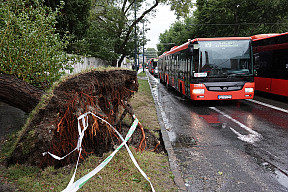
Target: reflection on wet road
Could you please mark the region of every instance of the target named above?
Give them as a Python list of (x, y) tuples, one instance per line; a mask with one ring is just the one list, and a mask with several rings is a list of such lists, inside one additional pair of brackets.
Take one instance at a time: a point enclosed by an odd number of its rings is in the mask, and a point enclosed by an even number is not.
[(288, 191), (288, 121), (287, 104), (283, 103), (282, 107), (274, 108), (270, 106), (259, 103), (246, 100), (240, 101), (226, 101), (195, 102), (184, 98), (178, 93), (172, 89), (168, 89), (158, 81), (159, 80), (149, 76), (153, 96), (158, 106), (174, 153), (176, 157), (175, 161), (179, 167), (186, 187), (186, 191)]

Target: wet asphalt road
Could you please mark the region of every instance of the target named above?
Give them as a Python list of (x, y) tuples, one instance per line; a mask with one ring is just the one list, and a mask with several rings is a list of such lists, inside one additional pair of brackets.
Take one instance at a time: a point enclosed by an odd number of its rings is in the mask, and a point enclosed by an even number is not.
[(181, 97), (179, 93), (171, 88), (168, 89), (156, 79), (147, 73), (157, 108), (158, 115), (161, 120), (163, 137), (166, 148), (168, 152), (171, 168), (175, 176), (175, 181), (179, 188), (179, 191), (234, 191), (232, 192), (241, 191), (288, 191), (288, 105), (287, 100), (279, 101), (256, 96), (253, 101), (246, 100), (236, 101), (226, 101), (194, 102), (186, 98)]

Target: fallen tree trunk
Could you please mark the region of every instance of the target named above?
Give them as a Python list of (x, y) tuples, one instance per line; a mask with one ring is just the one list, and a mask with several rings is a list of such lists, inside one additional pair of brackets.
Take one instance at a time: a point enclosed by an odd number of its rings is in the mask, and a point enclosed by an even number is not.
[(39, 102), (41, 97), (44, 92), (41, 90), (11, 75), (0, 74), (0, 100), (10, 105), (18, 108), (22, 110), (27, 113), (31, 112)]
[[(117, 124), (121, 115), (118, 108), (125, 105), (132, 96), (138, 89), (137, 75), (135, 71), (125, 70), (113, 70), (111, 71), (93, 71), (81, 74), (65, 79), (54, 88), (52, 92), (44, 95), (33, 113), (33, 117), (23, 130), (19, 136), (18, 141), (9, 160), (9, 164), (20, 163), (25, 163), (45, 167), (50, 165), (57, 166), (61, 166), (75, 161), (79, 153), (75, 153), (60, 161), (54, 159), (50, 156), (41, 154), (48, 151), (59, 156), (64, 156), (75, 148), (77, 144), (78, 136), (77, 119), (80, 115), (89, 111), (100, 116), (111, 124)], [(87, 129), (82, 145), (83, 149), (82, 154), (84, 156), (90, 153), (100, 154), (112, 149), (115, 143), (115, 134), (108, 125), (95, 117), (89, 118), (89, 129)]]

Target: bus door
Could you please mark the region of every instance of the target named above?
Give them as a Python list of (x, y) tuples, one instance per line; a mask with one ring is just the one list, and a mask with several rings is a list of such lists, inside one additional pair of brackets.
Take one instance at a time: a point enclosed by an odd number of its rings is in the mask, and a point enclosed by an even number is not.
[(185, 61), (185, 71), (186, 69), (185, 76), (185, 93), (189, 98), (190, 96), (190, 73), (192, 65), (191, 63), (191, 59), (189, 59), (189, 55)]
[(191, 59), (190, 64), (190, 82), (191, 82), (194, 76), (194, 73), (198, 73), (199, 61), (199, 44), (193, 44), (193, 50), (191, 56), (192, 54), (190, 61)]

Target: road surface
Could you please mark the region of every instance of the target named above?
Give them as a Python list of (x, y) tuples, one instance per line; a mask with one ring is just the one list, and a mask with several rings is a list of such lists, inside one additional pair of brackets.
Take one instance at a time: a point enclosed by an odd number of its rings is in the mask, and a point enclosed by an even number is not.
[(178, 92), (171, 88), (167, 89), (163, 84), (159, 83), (159, 79), (154, 78), (147, 72), (153, 95), (157, 107), (158, 115), (161, 120), (162, 130), (165, 146), (168, 152), (171, 168), (175, 176), (175, 181), (178, 186), (180, 191), (251, 191), (288, 191), (288, 104), (284, 101), (273, 100), (256, 96), (254, 100), (218, 101), (194, 102), (181, 96)]

